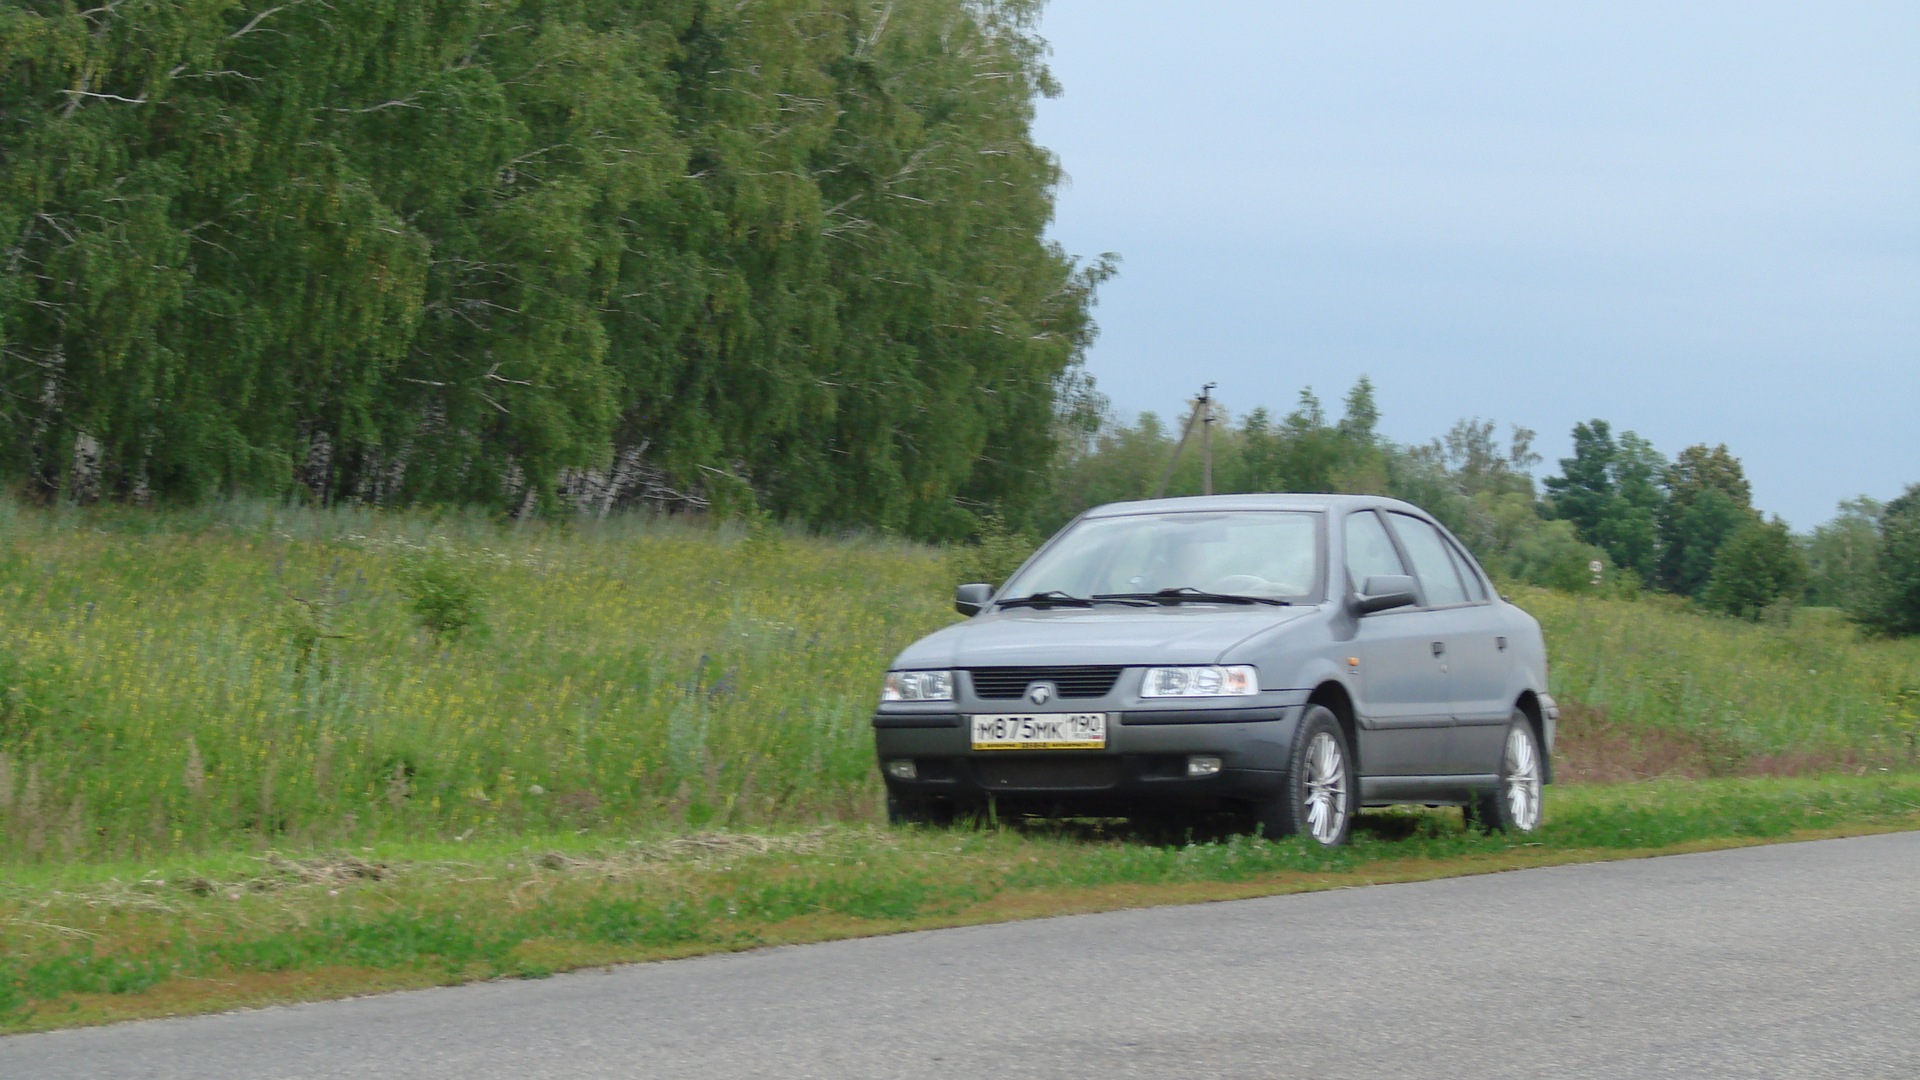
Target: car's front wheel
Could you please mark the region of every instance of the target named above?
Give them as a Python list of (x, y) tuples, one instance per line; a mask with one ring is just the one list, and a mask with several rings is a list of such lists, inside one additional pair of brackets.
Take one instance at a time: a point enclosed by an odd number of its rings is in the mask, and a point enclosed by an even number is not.
[(1272, 799), (1254, 808), (1260, 834), (1269, 838), (1304, 835), (1327, 847), (1343, 845), (1349, 839), (1357, 789), (1351, 754), (1345, 734), (1333, 712), (1319, 705), (1310, 705), (1300, 721), (1282, 790)]
[(1496, 788), (1480, 796), (1468, 806), (1469, 816), (1487, 832), (1531, 833), (1539, 828), (1542, 818), (1544, 783), (1544, 759), (1532, 723), (1524, 713), (1516, 711), (1506, 732)]

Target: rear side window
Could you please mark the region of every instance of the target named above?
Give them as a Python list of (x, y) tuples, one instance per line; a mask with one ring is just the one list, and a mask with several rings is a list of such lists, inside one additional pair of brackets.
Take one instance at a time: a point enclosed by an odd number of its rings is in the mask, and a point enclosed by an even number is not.
[(1347, 567), (1354, 589), (1362, 589), (1369, 577), (1406, 575), (1407, 571), (1384, 526), (1375, 512), (1363, 512), (1347, 516), (1345, 527), (1345, 542)]
[(1471, 562), (1456, 545), (1448, 544), (1448, 550), (1454, 561), (1455, 567), (1465, 585), (1470, 601), (1483, 602), (1488, 599), (1485, 587), (1480, 577), (1475, 571)]
[(1425, 521), (1402, 514), (1393, 515), (1395, 530), (1406, 549), (1421, 583), (1429, 606), (1438, 607), (1467, 603), (1468, 596), (1446, 542), (1437, 529)]

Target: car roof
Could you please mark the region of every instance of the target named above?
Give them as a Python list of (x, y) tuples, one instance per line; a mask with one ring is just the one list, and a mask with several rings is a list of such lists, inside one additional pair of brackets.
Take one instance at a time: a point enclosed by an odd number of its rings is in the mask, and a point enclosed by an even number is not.
[(1178, 497), (1105, 504), (1086, 511), (1086, 517), (1104, 517), (1154, 513), (1265, 510), (1323, 512), (1339, 509), (1383, 508), (1421, 513), (1417, 508), (1403, 501), (1382, 496), (1317, 493), (1253, 493), (1224, 495)]

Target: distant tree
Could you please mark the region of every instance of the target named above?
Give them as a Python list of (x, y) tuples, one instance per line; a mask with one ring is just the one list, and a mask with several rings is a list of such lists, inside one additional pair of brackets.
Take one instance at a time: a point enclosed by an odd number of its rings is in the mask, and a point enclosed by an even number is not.
[(1873, 588), (1856, 617), (1869, 629), (1888, 635), (1920, 635), (1920, 483), (1908, 487), (1902, 495), (1886, 504), (1880, 519), (1876, 578)]
[(1561, 474), (1544, 480), (1554, 517), (1570, 522), (1581, 538), (1589, 543), (1597, 543), (1614, 500), (1613, 468), (1619, 452), (1607, 421), (1596, 419), (1586, 423), (1577, 423), (1572, 431), (1573, 455), (1560, 460)]
[(1711, 609), (1756, 622), (1764, 611), (1779, 601), (1797, 599), (1805, 586), (1806, 565), (1784, 522), (1776, 518), (1769, 522), (1751, 520), (1739, 526), (1720, 546), (1700, 600)]
[(1751, 492), (1739, 460), (1731, 455), (1724, 443), (1711, 449), (1702, 444), (1687, 447), (1664, 472), (1667, 500), (1660, 517), (1660, 556), (1658, 570), (1661, 585), (1673, 592), (1698, 598), (1708, 582), (1719, 547), (1743, 525), (1758, 519), (1751, 505)]
[(1285, 449), (1282, 434), (1276, 427), (1268, 410), (1262, 405), (1248, 413), (1239, 430), (1240, 443), (1239, 468), (1225, 480), (1229, 490), (1248, 492), (1269, 490), (1278, 485), (1285, 466)]
[(1574, 456), (1561, 459), (1562, 474), (1545, 480), (1551, 516), (1572, 522), (1582, 540), (1605, 549), (1614, 565), (1631, 570), (1643, 580), (1656, 575), (1661, 546), (1658, 525), (1668, 499), (1662, 483), (1668, 464), (1647, 440), (1628, 430), (1615, 439), (1607, 422), (1597, 419), (1574, 426)]
[(1672, 501), (1676, 506), (1684, 507), (1707, 488), (1716, 488), (1726, 493), (1742, 506), (1751, 506), (1751, 491), (1740, 460), (1731, 455), (1725, 443), (1709, 448), (1702, 443), (1684, 449), (1667, 470), (1666, 481)]
[(1875, 500), (1862, 496), (1841, 502), (1833, 520), (1817, 528), (1800, 542), (1809, 570), (1805, 600), (1809, 605), (1839, 608), (1848, 611), (1862, 611), (1875, 591), (1879, 545), (1879, 525), (1884, 506)]
[(1286, 447), (1279, 490), (1326, 492), (1333, 490), (1333, 474), (1342, 461), (1344, 446), (1338, 430), (1329, 425), (1320, 400), (1310, 387), (1300, 390), (1297, 408), (1282, 421), (1281, 428)]
[(1717, 555), (1722, 545), (1744, 526), (1756, 521), (1755, 513), (1718, 487), (1705, 488), (1688, 506), (1674, 514), (1668, 524), (1665, 556), (1661, 569), (1663, 586), (1678, 594), (1698, 598), (1709, 583)]
[(1295, 410), (1276, 422), (1265, 407), (1254, 409), (1235, 435), (1224, 440), (1224, 469), (1215, 469), (1222, 482), (1218, 490), (1377, 493), (1385, 490), (1387, 482), (1384, 461), (1375, 431), (1379, 416), (1370, 381), (1363, 376), (1344, 398), (1345, 414), (1337, 423), (1330, 422), (1323, 405), (1311, 387), (1301, 390)]
[(1380, 414), (1376, 403), (1373, 385), (1367, 376), (1362, 375), (1343, 400), (1344, 414), (1338, 427), (1351, 443), (1358, 446), (1372, 446), (1377, 440), (1376, 430)]
[(1395, 494), (1421, 505), (1441, 519), (1480, 559), (1496, 565), (1538, 521), (1531, 470), (1541, 459), (1531, 449), (1535, 433), (1524, 427), (1513, 425), (1507, 445), (1502, 446), (1494, 421), (1474, 418), (1458, 420), (1443, 438), (1404, 451), (1395, 471)]
[(1613, 472), (1616, 496), (1614, 510), (1601, 541), (1617, 566), (1632, 570), (1644, 580), (1651, 580), (1656, 574), (1660, 555), (1659, 520), (1667, 505), (1668, 493), (1663, 482), (1668, 462), (1649, 442), (1634, 432), (1626, 431), (1620, 436)]
[(1593, 587), (1590, 563), (1598, 561), (1605, 565), (1605, 554), (1601, 549), (1580, 541), (1572, 524), (1564, 520), (1542, 521), (1521, 538), (1503, 562), (1507, 575), (1525, 583), (1572, 592), (1590, 591)]
[(1425, 509), (1449, 529), (1473, 547), (1476, 555), (1486, 556), (1472, 538), (1470, 500), (1462, 494), (1447, 468), (1443, 456), (1431, 445), (1393, 448), (1386, 457), (1387, 494)]
[(1493, 421), (1475, 418), (1458, 420), (1436, 447), (1462, 494), (1469, 496), (1517, 493), (1532, 498), (1533, 484), (1529, 471), (1541, 458), (1531, 450), (1536, 433), (1524, 427), (1513, 426), (1507, 448), (1502, 449)]
[[(1143, 411), (1132, 425), (1106, 419), (1092, 438), (1074, 443), (1065, 459), (1056, 467), (1051, 512), (1036, 516), (1035, 523), (1041, 533), (1050, 533), (1084, 508), (1109, 502), (1149, 498), (1171, 454), (1178, 432), (1170, 433), (1156, 413)], [(1177, 474), (1169, 493), (1186, 494), (1198, 492), (1197, 462), (1192, 465), (1192, 478)]]

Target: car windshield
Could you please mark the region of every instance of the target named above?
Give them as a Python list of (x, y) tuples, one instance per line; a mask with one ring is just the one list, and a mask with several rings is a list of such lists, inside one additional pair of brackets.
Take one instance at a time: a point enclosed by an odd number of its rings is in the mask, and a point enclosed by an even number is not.
[(1137, 595), (1184, 589), (1216, 594), (1299, 601), (1319, 598), (1321, 577), (1320, 514), (1282, 511), (1230, 511), (1127, 515), (1084, 519), (1056, 541), (1000, 593), (1007, 598), (1056, 591), (1074, 597)]

